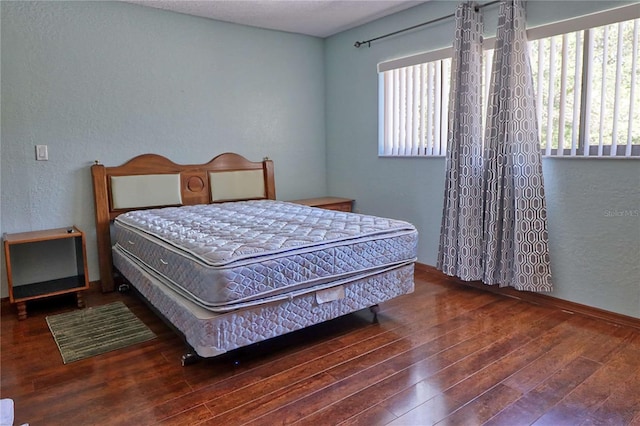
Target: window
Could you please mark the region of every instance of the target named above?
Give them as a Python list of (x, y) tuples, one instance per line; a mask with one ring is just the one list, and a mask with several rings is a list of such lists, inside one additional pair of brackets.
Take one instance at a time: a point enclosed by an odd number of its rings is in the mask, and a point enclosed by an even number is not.
[[(531, 63), (537, 104), (539, 134), (543, 156), (597, 156), (640, 157), (640, 74), (638, 36), (640, 25), (638, 6), (617, 9), (569, 21), (528, 30)], [(451, 48), (380, 64), (380, 123), (379, 156), (441, 156), (446, 155)], [(491, 40), (486, 40), (483, 62), (483, 99), (487, 99), (492, 60)]]
[(451, 69), (451, 57), (416, 65), (391, 70), (384, 73), (384, 136), (383, 155), (436, 155), (446, 155), (446, 149), (448, 122), (449, 81)]

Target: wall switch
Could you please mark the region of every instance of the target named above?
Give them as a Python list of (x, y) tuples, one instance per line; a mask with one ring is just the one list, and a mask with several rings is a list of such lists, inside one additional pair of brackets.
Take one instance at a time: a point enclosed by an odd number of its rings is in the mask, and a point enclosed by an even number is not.
[(36, 160), (39, 161), (47, 161), (48, 159), (48, 149), (47, 145), (36, 145)]

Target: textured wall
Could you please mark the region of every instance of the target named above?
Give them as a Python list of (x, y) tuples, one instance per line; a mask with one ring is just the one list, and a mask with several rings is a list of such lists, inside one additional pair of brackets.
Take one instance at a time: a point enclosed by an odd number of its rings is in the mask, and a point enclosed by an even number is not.
[[(98, 280), (90, 168), (95, 159), (107, 165), (118, 165), (138, 154), (153, 152), (167, 156), (177, 163), (200, 163), (226, 151), (235, 151), (255, 161), (267, 156), (275, 161), (277, 196), (281, 200), (326, 194), (323, 43), (321, 39), (230, 24), (119, 2), (19, 2), (1, 2), (2, 105), (1, 150), (2, 232), (19, 232), (77, 224), (88, 233), (90, 279)], [(49, 162), (35, 162), (34, 145), (48, 144)], [(2, 296), (6, 296), (5, 274), (2, 270)]]
[(547, 195), (552, 272), (556, 286), (554, 296), (640, 318), (640, 160), (602, 159), (545, 159), (543, 165)]
[[(328, 178), (329, 193), (357, 198), (356, 208), (364, 212), (406, 219), (416, 224), (420, 231), (419, 261), (434, 265), (441, 220), (444, 159), (381, 159), (377, 157), (377, 62), (450, 45), (453, 22), (446, 21), (356, 50), (353, 43), (451, 13), (457, 3), (434, 1), (323, 41), (314, 38), (248, 28), (116, 2), (0, 2), (2, 70), (1, 172), (0, 229), (6, 233), (76, 224), (88, 231), (91, 279), (98, 279), (89, 166), (95, 158), (112, 166), (140, 153), (157, 152), (183, 163), (199, 162), (223, 151), (236, 151), (256, 160), (267, 154), (275, 160), (278, 199), (324, 195)], [(640, 162), (635, 160), (549, 160), (543, 161), (549, 208), (550, 240), (557, 297), (640, 318), (640, 224), (638, 216), (616, 213), (640, 209)], [(529, 23), (536, 24), (583, 14), (618, 3), (574, 0), (566, 2), (529, 2)], [(44, 163), (33, 160), (35, 144), (49, 144), (50, 160)], [(495, 14), (487, 9), (486, 28), (495, 28)], [(2, 296), (6, 296), (5, 274), (2, 270)], [(326, 170), (325, 165), (325, 96), (326, 102)]]
[[(414, 223), (420, 231), (419, 261), (431, 265), (436, 263), (442, 213), (445, 163), (443, 158), (377, 158), (378, 124), (378, 80), (376, 65), (383, 61), (450, 46), (454, 31), (452, 19), (373, 43), (370, 47), (353, 48), (353, 42), (365, 40), (453, 13), (458, 2), (432, 1), (426, 4), (332, 37), (326, 40), (327, 116), (327, 173), (330, 193), (356, 198), (356, 208), (362, 212), (405, 219)], [(556, 297), (640, 318), (640, 218), (637, 213), (640, 208), (640, 160), (594, 160), (578, 159), (566, 160), (544, 159), (543, 163), (547, 193), (552, 263)], [(628, 2), (597, 2), (576, 0), (562, 2), (528, 1), (528, 22), (531, 26), (581, 15)], [(485, 31), (488, 36), (494, 35), (497, 21), (497, 5), (484, 9)], [(622, 216), (607, 215), (607, 211), (631, 212)]]

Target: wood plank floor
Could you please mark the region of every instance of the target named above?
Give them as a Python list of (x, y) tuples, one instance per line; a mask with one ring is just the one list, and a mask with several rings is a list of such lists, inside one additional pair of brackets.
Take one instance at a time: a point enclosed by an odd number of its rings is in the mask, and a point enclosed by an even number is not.
[(73, 309), (73, 298), (52, 299), (28, 305), (29, 319), (17, 321), (14, 307), (3, 301), (1, 321), (1, 397), (15, 400), (15, 424), (46, 425), (271, 425), (280, 424), (325, 425), (640, 425), (640, 331), (636, 329), (463, 286), (430, 271), (416, 271), (416, 292), (382, 304), (378, 324), (373, 324), (367, 310), (186, 367), (181, 367), (182, 343), (135, 295), (89, 291), (85, 299), (90, 307), (122, 299), (159, 337), (155, 340), (64, 366), (45, 322), (45, 316)]

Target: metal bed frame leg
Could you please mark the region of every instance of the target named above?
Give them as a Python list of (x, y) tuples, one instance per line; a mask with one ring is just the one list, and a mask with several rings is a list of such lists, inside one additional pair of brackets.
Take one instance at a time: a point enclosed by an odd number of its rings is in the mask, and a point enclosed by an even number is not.
[(131, 289), (131, 285), (129, 281), (116, 269), (114, 269), (113, 274), (114, 279), (114, 283), (117, 284), (117, 291), (120, 293), (128, 293)]
[(378, 315), (377, 315), (380, 309), (379, 305), (377, 304), (374, 305), (369, 307), (369, 309), (373, 314), (373, 323), (376, 324), (378, 323)]
[(200, 359), (199, 355), (191, 348), (188, 348), (188, 352), (181, 356), (181, 363), (182, 367), (183, 367), (197, 363)]

